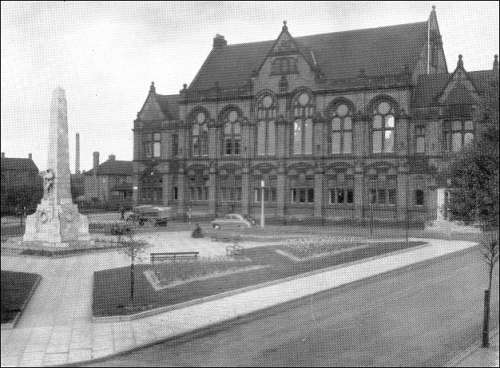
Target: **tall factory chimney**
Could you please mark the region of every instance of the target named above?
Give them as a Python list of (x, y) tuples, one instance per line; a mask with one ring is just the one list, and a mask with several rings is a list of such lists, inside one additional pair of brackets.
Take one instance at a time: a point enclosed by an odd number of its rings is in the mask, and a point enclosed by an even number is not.
[(75, 151), (76, 149), (75, 156), (75, 172), (76, 174), (80, 174), (80, 138), (79, 133), (76, 133), (76, 142)]

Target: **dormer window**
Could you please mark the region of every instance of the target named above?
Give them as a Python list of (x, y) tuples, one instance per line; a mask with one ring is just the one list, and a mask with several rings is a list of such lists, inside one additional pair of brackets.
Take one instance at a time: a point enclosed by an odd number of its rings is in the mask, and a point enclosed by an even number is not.
[(273, 60), (271, 70), (271, 75), (280, 75), (293, 74), (298, 73), (297, 64), (297, 59), (290, 57), (280, 57)]

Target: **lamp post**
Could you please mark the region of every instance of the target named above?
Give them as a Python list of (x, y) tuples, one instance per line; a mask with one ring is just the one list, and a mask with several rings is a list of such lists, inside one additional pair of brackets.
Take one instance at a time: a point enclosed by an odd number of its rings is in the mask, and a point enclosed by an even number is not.
[(264, 196), (265, 184), (264, 180), (261, 180), (261, 213), (260, 224), (261, 228), (264, 228), (265, 224), (264, 211)]

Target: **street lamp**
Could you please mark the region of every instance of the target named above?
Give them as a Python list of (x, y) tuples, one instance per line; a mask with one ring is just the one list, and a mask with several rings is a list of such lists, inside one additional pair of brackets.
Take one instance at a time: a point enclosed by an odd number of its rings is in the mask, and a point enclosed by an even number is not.
[(261, 228), (264, 228), (265, 224), (264, 213), (264, 196), (265, 184), (264, 180), (261, 180), (261, 213), (260, 224)]

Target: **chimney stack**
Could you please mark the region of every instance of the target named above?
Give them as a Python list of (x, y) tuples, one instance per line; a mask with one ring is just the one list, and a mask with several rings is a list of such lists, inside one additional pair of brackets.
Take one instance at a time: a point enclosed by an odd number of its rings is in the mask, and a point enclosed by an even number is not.
[(80, 174), (80, 138), (79, 133), (76, 133), (75, 155), (75, 172), (76, 174)]
[(494, 56), (493, 69), (494, 72), (497, 73), (499, 72), (499, 66), (498, 55), (495, 54)]
[(29, 153), (28, 156), (29, 159), (32, 160), (32, 153)]
[(113, 154), (111, 154), (108, 156), (108, 160), (110, 161), (114, 161), (116, 158), (117, 157)]
[(99, 165), (99, 152), (95, 151), (97, 152), (93, 152), (93, 167), (95, 171)]
[(213, 40), (213, 48), (221, 48), (225, 46), (227, 46), (227, 42), (224, 37), (223, 35), (217, 34)]
[(5, 158), (5, 152), (1, 152), (1, 158)]

